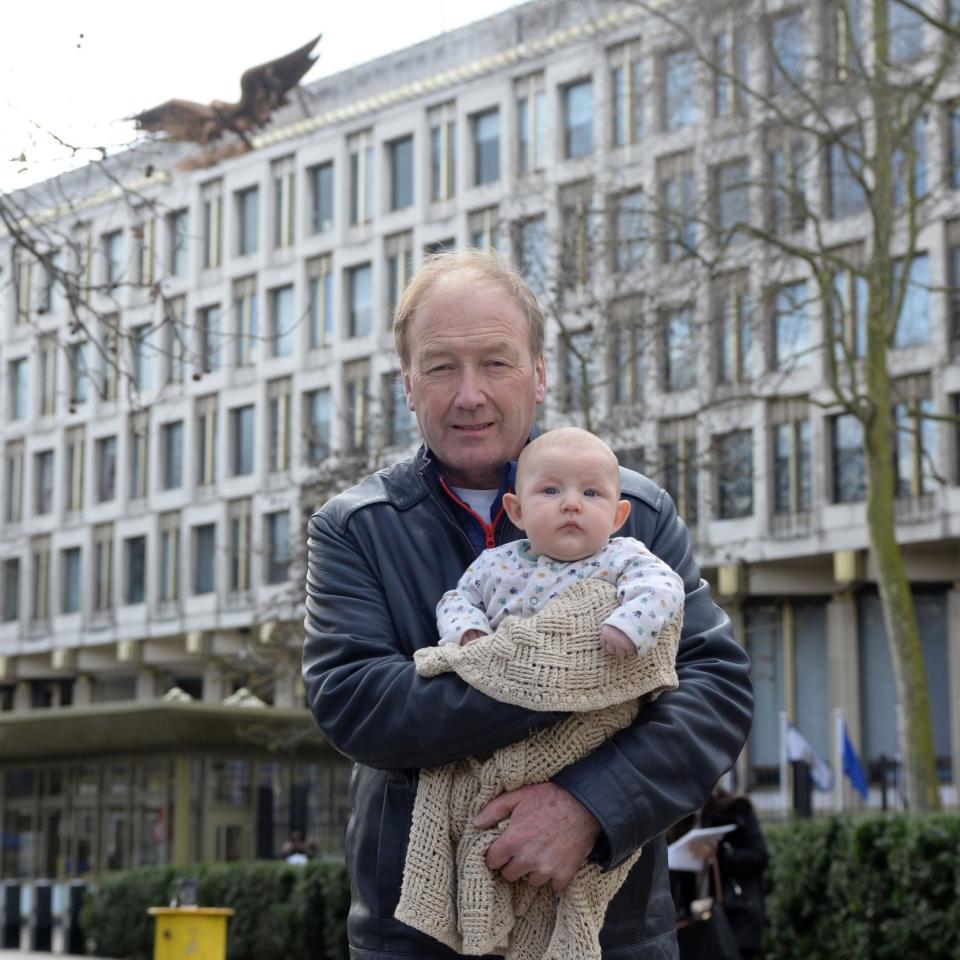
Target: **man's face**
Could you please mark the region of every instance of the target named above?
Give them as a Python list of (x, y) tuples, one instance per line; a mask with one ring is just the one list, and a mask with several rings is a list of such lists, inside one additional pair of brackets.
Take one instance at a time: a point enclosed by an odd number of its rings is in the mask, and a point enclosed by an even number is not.
[(487, 490), (498, 487), (505, 462), (517, 457), (528, 436), (537, 403), (544, 399), (546, 382), (543, 358), (531, 356), (528, 319), (509, 293), (495, 282), (453, 275), (434, 284), (421, 303), (408, 330), (410, 364), (403, 377), (408, 407), (415, 413), (424, 438), (454, 485)]
[(629, 503), (620, 499), (617, 469), (609, 457), (587, 449), (550, 447), (535, 453), (531, 450), (524, 455), (533, 461), (525, 463), (516, 496), (505, 500), (512, 522), (525, 531), (535, 552), (566, 562), (583, 559), (597, 552), (623, 523), (629, 511)]

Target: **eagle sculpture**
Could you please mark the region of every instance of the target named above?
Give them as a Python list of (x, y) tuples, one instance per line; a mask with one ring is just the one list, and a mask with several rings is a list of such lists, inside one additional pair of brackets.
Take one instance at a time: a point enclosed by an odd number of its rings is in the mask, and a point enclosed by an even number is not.
[(135, 121), (139, 130), (166, 134), (168, 139), (192, 142), (207, 146), (228, 131), (239, 136), (248, 149), (253, 148), (250, 136), (254, 131), (265, 126), (274, 111), (288, 102), (288, 92), (295, 87), (316, 61), (317, 57), (311, 55), (322, 34), (296, 50), (264, 64), (247, 69), (241, 76), (241, 99), (236, 104), (215, 100), (206, 105), (186, 100), (173, 99), (129, 118)]

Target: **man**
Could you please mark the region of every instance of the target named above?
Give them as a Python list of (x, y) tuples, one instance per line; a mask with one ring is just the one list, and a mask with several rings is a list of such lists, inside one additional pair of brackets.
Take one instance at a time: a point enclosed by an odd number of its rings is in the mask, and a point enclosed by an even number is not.
[[(542, 311), (521, 277), (488, 254), (467, 250), (432, 258), (415, 276), (396, 311), (395, 334), (408, 405), (417, 418), (425, 443), (413, 458), (380, 472), (327, 503), (310, 521), (304, 680), (310, 707), (329, 742), (356, 763), (352, 785), (353, 810), (345, 850), (354, 889), (348, 929), (352, 958), (393, 960), (399, 957), (451, 958), (452, 951), (394, 919), (419, 769), (490, 752), (560, 718), (492, 701), (451, 674), (424, 680), (415, 675), (413, 651), (437, 642), (435, 606), (481, 549), (521, 537), (500, 506), (516, 458), (530, 435), (536, 406), (546, 397)], [(635, 724), (548, 783), (523, 787), (494, 799), (477, 819), (482, 828), (509, 817), (508, 829), (487, 849), (487, 864), (505, 878), (564, 888), (586, 857), (610, 868), (643, 846), (643, 854), (608, 910), (601, 941), (605, 958), (676, 958), (673, 902), (670, 894), (663, 831), (703, 803), (718, 778), (733, 762), (747, 737), (752, 707), (747, 657), (733, 639), (730, 621), (712, 600), (691, 556), (689, 536), (668, 495), (645, 477), (623, 470), (622, 494), (633, 506), (623, 534), (637, 537), (679, 573), (685, 584), (685, 623), (677, 665), (680, 687), (644, 708)]]

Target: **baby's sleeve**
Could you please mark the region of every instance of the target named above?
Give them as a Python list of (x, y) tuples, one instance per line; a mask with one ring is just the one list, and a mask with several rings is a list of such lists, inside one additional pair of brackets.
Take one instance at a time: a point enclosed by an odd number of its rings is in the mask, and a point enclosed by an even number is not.
[(604, 622), (621, 630), (632, 640), (639, 656), (657, 644), (661, 630), (681, 611), (684, 600), (684, 586), (680, 577), (670, 566), (654, 555), (638, 540), (622, 537), (617, 549), (616, 567), (620, 571), (616, 583), (620, 605)]
[(460, 640), (464, 633), (470, 630), (478, 630), (485, 634), (492, 632), (486, 612), (483, 585), (488, 581), (489, 565), (482, 553), (465, 571), (455, 588), (446, 592), (441, 598), (436, 609), (437, 625), (439, 636), (439, 645), (459, 644)]

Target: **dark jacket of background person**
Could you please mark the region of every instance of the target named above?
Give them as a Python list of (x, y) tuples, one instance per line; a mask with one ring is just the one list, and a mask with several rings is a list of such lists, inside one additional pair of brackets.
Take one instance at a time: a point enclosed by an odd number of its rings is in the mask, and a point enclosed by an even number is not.
[[(503, 747), (560, 718), (493, 701), (451, 673), (430, 679), (417, 677), (411, 657), (416, 649), (438, 642), (434, 608), (442, 594), (453, 586), (476, 554), (438, 480), (435, 467), (422, 447), (415, 457), (380, 472), (327, 503), (310, 519), (303, 677), (309, 704), (321, 729), (333, 746), (356, 762), (351, 787), (353, 810), (344, 849), (353, 887), (348, 929), (352, 958), (396, 960), (397, 955), (444, 959), (455, 956), (449, 949), (392, 918), (398, 898), (419, 768), (438, 766)], [(746, 739), (753, 707), (748, 658), (733, 638), (730, 620), (713, 601), (692, 557), (689, 535), (667, 493), (641, 475), (622, 470), (623, 494), (633, 505), (622, 534), (638, 537), (682, 576), (686, 589), (685, 623), (677, 664), (681, 687), (644, 707), (636, 723), (554, 778), (599, 820), (603, 833), (591, 857), (605, 867), (617, 865), (642, 844), (645, 851), (610, 906), (601, 938), (605, 958), (676, 958), (675, 911), (669, 887), (663, 830), (702, 802), (720, 775), (732, 764)], [(518, 539), (522, 534), (504, 518), (495, 527), (497, 544)]]
[[(710, 795), (699, 816), (688, 817), (669, 832), (670, 840), (677, 839), (698, 823), (704, 827), (734, 824), (736, 829), (720, 838), (717, 853), (723, 893), (724, 908), (744, 960), (760, 955), (765, 919), (764, 894), (764, 873), (768, 864), (767, 847), (752, 803), (746, 796), (733, 794), (717, 789)], [(688, 917), (690, 901), (699, 895), (696, 888), (698, 875), (690, 872), (676, 872), (670, 876), (680, 919)], [(711, 877), (709, 894), (716, 896)]]

